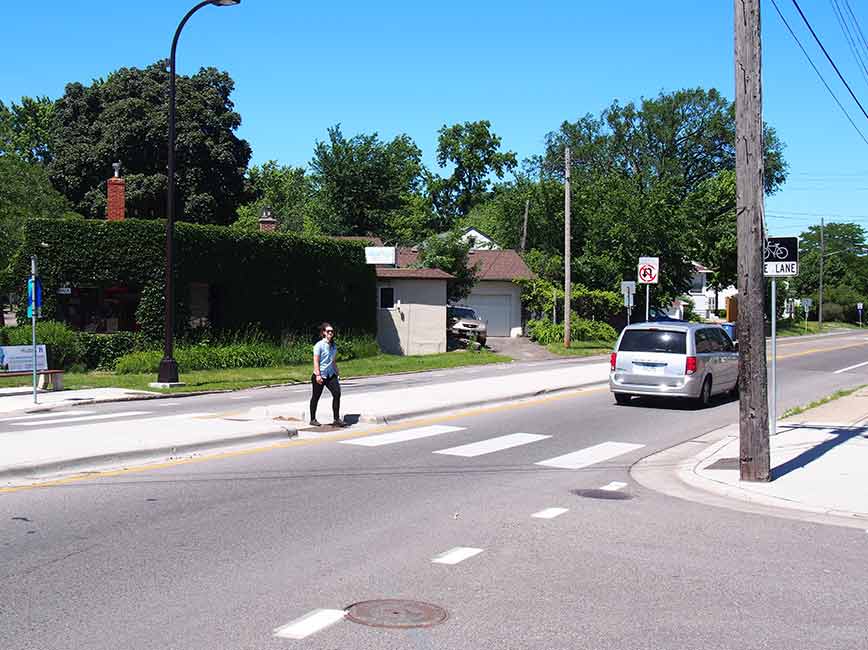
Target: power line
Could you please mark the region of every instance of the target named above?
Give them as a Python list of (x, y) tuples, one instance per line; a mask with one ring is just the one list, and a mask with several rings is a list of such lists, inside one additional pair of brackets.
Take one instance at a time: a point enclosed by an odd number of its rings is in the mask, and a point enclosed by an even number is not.
[(868, 70), (861, 52), (858, 47), (857, 38), (855, 34), (855, 29), (851, 32), (849, 20), (844, 11), (839, 4), (837, 0), (830, 0), (837, 20), (842, 32), (843, 32), (849, 48), (864, 79), (868, 82)]
[(858, 36), (857, 43), (861, 42), (862, 48), (865, 53), (868, 54), (868, 43), (862, 30), (858, 20), (848, 0), (843, 0), (846, 9), (850, 16), (852, 24), (854, 25), (854, 31)]
[(799, 5), (797, 0), (792, 0), (793, 3), (815, 40), (832, 66), (839, 78), (845, 86), (853, 99), (859, 107), (864, 116), (868, 119), (868, 114), (841, 73), (814, 30)]
[(813, 69), (825, 87), (847, 119), (860, 136), (863, 141), (868, 145), (868, 141), (839, 100), (827, 83), (798, 38), (783, 15), (775, 0), (771, 0), (776, 11), (789, 33), (805, 56)]

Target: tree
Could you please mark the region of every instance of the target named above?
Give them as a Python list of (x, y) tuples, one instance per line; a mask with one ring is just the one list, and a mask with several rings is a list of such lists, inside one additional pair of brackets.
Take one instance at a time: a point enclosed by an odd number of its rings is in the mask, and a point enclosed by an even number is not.
[[(824, 225), (824, 249), (827, 256), (824, 261), (823, 279), (825, 288), (848, 287), (862, 295), (868, 294), (868, 259), (864, 255), (866, 248), (866, 233), (863, 227), (854, 223), (840, 223), (832, 222)], [(820, 225), (813, 225), (800, 235), (800, 254), (799, 275), (790, 280), (791, 290), (795, 292), (797, 297), (818, 296), (819, 282)]]
[(447, 298), (449, 302), (459, 302), (469, 295), (477, 280), (478, 272), (476, 266), (470, 264), (469, 257), (472, 243), (463, 241), (460, 231), (453, 231), (445, 233), (436, 234), (429, 237), (420, 245), (417, 266), (421, 268), (438, 268), (454, 276), (454, 279), (447, 282)]
[(54, 124), (54, 102), (47, 97), (32, 98), (24, 96), (20, 104), (13, 103), (7, 107), (0, 99), (0, 156), (15, 156), (28, 163), (47, 163), (51, 159)]
[(473, 207), (484, 201), (488, 196), (492, 173), (499, 179), (517, 166), (516, 154), (510, 151), (500, 152), (501, 139), (490, 130), (490, 122), (485, 120), (448, 126), (444, 125), (439, 131), (437, 154), (439, 167), (454, 166), (452, 174), (445, 178), (430, 176), (428, 180), (429, 189), (439, 218), (439, 228), (445, 228), (451, 226), (455, 218), (468, 215)]
[(66, 199), (53, 188), (42, 166), (24, 161), (14, 156), (2, 155), (0, 159), (0, 234), (0, 271), (4, 270), (20, 245), (24, 226), (29, 219), (38, 218), (61, 218), (67, 213), (68, 207)]
[(270, 207), (274, 218), (278, 221), (277, 230), (287, 232), (302, 232), (312, 196), (311, 179), (307, 176), (304, 168), (279, 165), (276, 161), (271, 160), (259, 166), (253, 166), (248, 169), (247, 175), (248, 193), (253, 196), (254, 200), (238, 208), (238, 218), (232, 227), (248, 230), (258, 230), (258, 221), (264, 207)]
[[(640, 105), (614, 103), (597, 118), (588, 115), (549, 134), (542, 168), (550, 178), (562, 180), (564, 146), (572, 148), (575, 269), (588, 285), (611, 289), (620, 279), (635, 277), (635, 266), (639, 255), (661, 256), (661, 282), (657, 293), (658, 299), (669, 299), (688, 289), (692, 271), (691, 260), (714, 266), (718, 272), (713, 281), (720, 286), (735, 281), (735, 188), (733, 177), (735, 150), (734, 105), (713, 89), (687, 89), (643, 100)], [(766, 127), (766, 192), (774, 192), (785, 179), (786, 168), (781, 144), (772, 128)]]
[[(47, 168), (53, 184), (70, 200), (77, 210), (90, 217), (102, 216), (106, 207), (105, 182), (115, 161), (122, 162), (126, 184), (127, 214), (140, 218), (161, 218), (165, 213), (167, 151), (168, 73), (164, 62), (158, 62), (144, 69), (122, 68), (88, 86), (78, 83), (69, 83), (56, 105), (53, 157)], [(235, 218), (237, 207), (245, 201), (244, 173), (251, 155), (250, 145), (235, 134), (242, 121), (230, 98), (235, 85), (230, 76), (213, 68), (203, 68), (195, 75), (177, 77), (177, 212), (179, 220), (203, 223), (228, 224)]]
[(399, 135), (389, 142), (384, 142), (375, 134), (360, 134), (347, 139), (342, 132), (339, 124), (328, 130), (328, 142), (317, 142), (313, 158), (310, 164), (311, 178), (316, 199), (312, 207), (318, 224), (324, 232), (331, 234), (390, 237), (389, 224), (418, 205), (413, 198), (420, 192), (423, 174), (420, 150), (408, 135)]

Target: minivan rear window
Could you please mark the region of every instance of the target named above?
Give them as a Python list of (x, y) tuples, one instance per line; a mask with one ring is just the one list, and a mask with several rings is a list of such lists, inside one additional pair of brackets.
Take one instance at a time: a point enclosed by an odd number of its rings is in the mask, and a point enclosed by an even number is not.
[(619, 346), (619, 351), (632, 352), (652, 352), (676, 354), (686, 354), (686, 332), (666, 330), (640, 330), (626, 330)]

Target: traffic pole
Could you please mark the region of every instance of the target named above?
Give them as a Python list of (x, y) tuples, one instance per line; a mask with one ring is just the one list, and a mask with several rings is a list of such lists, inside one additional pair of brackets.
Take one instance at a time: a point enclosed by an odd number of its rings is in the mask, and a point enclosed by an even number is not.
[(650, 322), (650, 284), (646, 284), (646, 322)]
[(776, 277), (772, 277), (771, 282), (771, 367), (769, 393), (770, 408), (769, 409), (769, 426), (770, 436), (776, 435), (776, 417), (777, 413), (776, 404), (776, 302)]
[(30, 300), (32, 333), (32, 378), (33, 400), (34, 405), (38, 403), (37, 390), (37, 362), (36, 339), (37, 298), (37, 261), (36, 256), (31, 256), (31, 285)]

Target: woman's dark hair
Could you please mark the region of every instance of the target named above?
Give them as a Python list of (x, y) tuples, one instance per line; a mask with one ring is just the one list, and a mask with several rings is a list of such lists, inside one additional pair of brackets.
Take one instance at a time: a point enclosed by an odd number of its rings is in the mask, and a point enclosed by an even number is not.
[(332, 328), (333, 330), (333, 326), (328, 322), (323, 322), (320, 327), (320, 335), (324, 337), (325, 331), (328, 328)]

